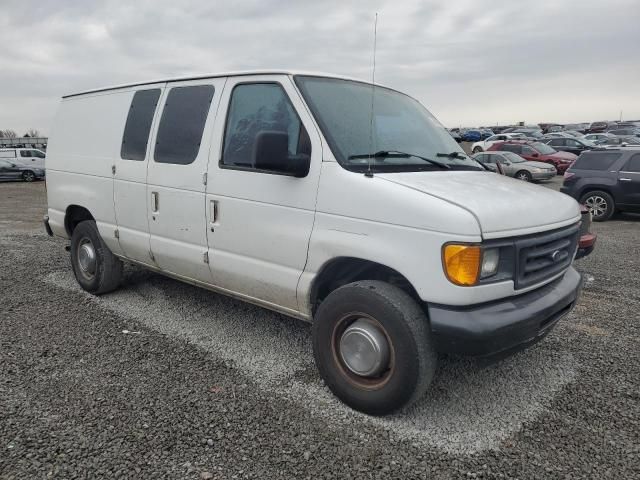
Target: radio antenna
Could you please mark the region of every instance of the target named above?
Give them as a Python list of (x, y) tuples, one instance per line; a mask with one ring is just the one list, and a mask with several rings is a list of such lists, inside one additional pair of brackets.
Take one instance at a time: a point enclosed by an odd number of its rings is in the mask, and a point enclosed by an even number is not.
[(371, 100), (370, 123), (370, 130), (369, 134), (370, 138), (370, 156), (369, 158), (367, 176), (372, 177), (373, 175), (371, 171), (372, 165), (372, 157), (374, 153), (374, 136), (373, 132), (374, 126), (374, 110), (375, 88), (376, 53), (377, 41), (377, 28), (378, 14), (376, 11), (374, 22), (373, 54), (372, 63), (372, 81)]

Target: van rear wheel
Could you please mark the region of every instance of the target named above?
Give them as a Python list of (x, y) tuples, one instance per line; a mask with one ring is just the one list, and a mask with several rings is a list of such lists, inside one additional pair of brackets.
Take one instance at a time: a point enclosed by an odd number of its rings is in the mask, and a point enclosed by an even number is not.
[(72, 269), (79, 284), (84, 290), (97, 295), (107, 293), (115, 289), (120, 285), (123, 269), (122, 262), (109, 249), (101, 238), (95, 222), (91, 220), (80, 222), (73, 230), (70, 249)]
[(335, 289), (319, 306), (313, 325), (313, 347), (316, 364), (322, 377), (333, 393), (345, 403), (355, 409), (371, 415), (385, 415), (407, 406), (421, 398), (433, 379), (438, 358), (432, 344), (427, 318), (415, 300), (400, 288), (381, 281), (360, 281)]

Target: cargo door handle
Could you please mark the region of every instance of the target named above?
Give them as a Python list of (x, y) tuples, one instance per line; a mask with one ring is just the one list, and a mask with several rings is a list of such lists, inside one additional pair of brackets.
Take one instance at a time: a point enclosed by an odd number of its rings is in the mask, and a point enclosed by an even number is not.
[(151, 204), (152, 212), (154, 213), (158, 213), (159, 205), (159, 201), (158, 192), (152, 192), (151, 197)]
[(618, 179), (621, 181), (632, 181), (632, 179), (630, 178), (623, 178), (625, 177)]
[(211, 200), (210, 203), (210, 228), (213, 233), (215, 227), (218, 223), (219, 208), (218, 201), (216, 200)]

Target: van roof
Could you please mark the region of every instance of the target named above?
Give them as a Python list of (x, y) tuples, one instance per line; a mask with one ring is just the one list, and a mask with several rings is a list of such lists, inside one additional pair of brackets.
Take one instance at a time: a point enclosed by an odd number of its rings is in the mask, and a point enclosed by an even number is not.
[[(327, 73), (291, 70), (255, 70), (251, 71), (240, 71), (216, 73), (204, 74), (197, 74), (184, 76), (129, 83), (87, 90), (62, 96), (63, 99), (77, 96), (139, 86), (161, 83), (165, 83), (213, 78), (258, 75), (303, 75), (316, 76), (349, 80), (371, 84), (372, 82), (356, 78)], [(379, 87), (390, 88), (383, 85), (375, 83)]]

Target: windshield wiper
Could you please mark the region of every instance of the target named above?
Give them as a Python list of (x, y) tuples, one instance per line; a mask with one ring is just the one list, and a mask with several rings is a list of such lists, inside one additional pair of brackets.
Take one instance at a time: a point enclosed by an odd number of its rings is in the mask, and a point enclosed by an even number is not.
[(382, 150), (371, 154), (367, 154), (349, 155), (348, 160), (355, 159), (378, 158), (404, 158), (415, 157), (434, 165), (442, 169), (450, 169), (451, 167), (444, 163), (429, 158), (414, 154), (404, 152), (396, 151), (386, 151)]
[(448, 153), (437, 153), (436, 156), (439, 157), (454, 158), (463, 159), (467, 159), (467, 156), (466, 156), (459, 152), (455, 151), (454, 152)]

